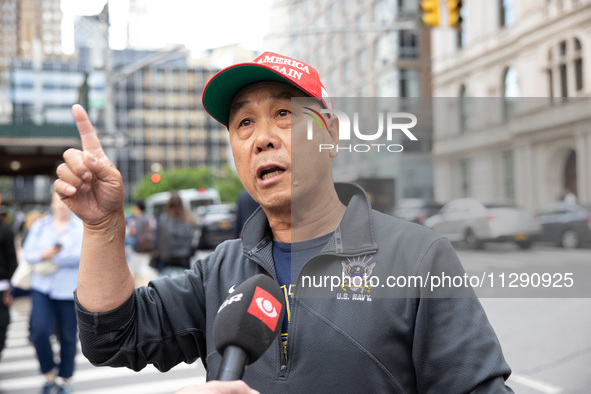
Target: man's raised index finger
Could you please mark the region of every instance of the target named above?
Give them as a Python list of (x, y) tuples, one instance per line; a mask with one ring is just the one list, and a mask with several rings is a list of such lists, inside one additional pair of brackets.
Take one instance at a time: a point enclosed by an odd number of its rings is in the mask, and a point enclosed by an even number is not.
[(88, 151), (96, 152), (98, 151), (103, 152), (102, 146), (100, 142), (92, 124), (84, 108), (80, 104), (76, 104), (72, 106), (72, 113), (78, 130), (80, 135), (83, 150)]

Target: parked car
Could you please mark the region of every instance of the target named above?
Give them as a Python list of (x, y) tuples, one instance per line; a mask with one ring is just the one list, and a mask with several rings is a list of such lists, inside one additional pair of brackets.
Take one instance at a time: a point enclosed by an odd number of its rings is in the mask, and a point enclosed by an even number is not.
[(486, 242), (503, 242), (507, 241), (514, 242), (522, 249), (529, 249), (534, 241), (540, 236), (540, 225), (535, 219), (533, 213), (517, 207), (510, 202), (500, 201), (483, 202), (473, 198), (460, 198), (449, 202), (443, 206), (439, 213), (426, 220), (425, 225), (444, 236), (453, 242), (463, 241), (468, 247), (477, 249), (482, 247)]
[(438, 213), (443, 205), (435, 201), (429, 199), (415, 198), (404, 198), (399, 201), (394, 210), (393, 216), (416, 223), (423, 224), (426, 219)]
[(578, 204), (568, 203), (558, 201), (546, 205), (537, 210), (537, 217), (541, 225), (542, 229), (540, 240), (546, 242), (552, 242), (567, 249), (576, 248), (582, 244), (587, 242), (591, 242), (591, 212)]
[(233, 204), (217, 204), (213, 205), (201, 206), (197, 209), (197, 228), (199, 232), (199, 243), (198, 248), (205, 249), (214, 248), (222, 242), (235, 237), (236, 215), (236, 206)]

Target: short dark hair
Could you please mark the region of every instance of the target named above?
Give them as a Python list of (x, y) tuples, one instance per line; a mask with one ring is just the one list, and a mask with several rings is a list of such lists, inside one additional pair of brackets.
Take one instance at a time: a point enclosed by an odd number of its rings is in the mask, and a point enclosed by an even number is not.
[(141, 210), (143, 213), (145, 210), (145, 204), (143, 200), (140, 200), (135, 202), (135, 206)]

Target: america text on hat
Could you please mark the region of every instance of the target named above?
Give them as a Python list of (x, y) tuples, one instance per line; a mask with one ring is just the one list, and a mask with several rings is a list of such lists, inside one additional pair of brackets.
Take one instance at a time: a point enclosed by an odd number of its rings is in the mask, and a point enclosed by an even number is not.
[(308, 65), (292, 59), (285, 58), (274, 56), (270, 56), (266, 55), (263, 59), (259, 59), (257, 63), (272, 63), (285, 64), (296, 68), (302, 71), (304, 71), (308, 74), (310, 74), (309, 70)]

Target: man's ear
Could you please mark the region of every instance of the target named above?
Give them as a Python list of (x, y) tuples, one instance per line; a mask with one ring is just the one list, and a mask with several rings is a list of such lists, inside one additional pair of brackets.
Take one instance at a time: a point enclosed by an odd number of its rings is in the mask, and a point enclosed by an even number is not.
[(335, 157), (339, 154), (337, 148), (339, 141), (339, 122), (337, 116), (333, 116), (325, 121), (328, 127), (328, 143), (334, 147), (329, 151), (331, 159)]

